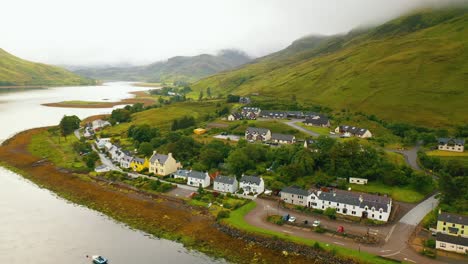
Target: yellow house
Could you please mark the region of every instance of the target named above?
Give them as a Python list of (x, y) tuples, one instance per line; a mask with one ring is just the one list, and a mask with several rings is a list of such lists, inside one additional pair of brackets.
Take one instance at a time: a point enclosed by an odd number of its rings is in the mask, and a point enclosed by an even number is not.
[(437, 232), (445, 233), (449, 235), (460, 236), (458, 235), (464, 236), (468, 236), (468, 232), (467, 234), (468, 228), (467, 229), (468, 221), (468, 216), (464, 216), (456, 214), (441, 212), (438, 217), (437, 226)]
[(149, 168), (149, 162), (147, 158), (145, 157), (144, 159), (140, 158), (135, 158), (131, 161), (130, 166), (133, 170), (134, 171), (140, 172), (145, 169)]
[(172, 155), (172, 153), (167, 154), (169, 155), (157, 154), (155, 151), (150, 159), (149, 166), (149, 172), (154, 174), (157, 175), (165, 176), (175, 172), (180, 168), (182, 167), (180, 163), (175, 160)]
[(443, 213), (439, 211), (439, 214), (437, 223), (436, 248), (442, 250), (455, 252), (457, 253), (468, 254), (468, 237), (467, 230), (466, 226), (468, 225), (468, 216), (461, 215), (448, 213)]

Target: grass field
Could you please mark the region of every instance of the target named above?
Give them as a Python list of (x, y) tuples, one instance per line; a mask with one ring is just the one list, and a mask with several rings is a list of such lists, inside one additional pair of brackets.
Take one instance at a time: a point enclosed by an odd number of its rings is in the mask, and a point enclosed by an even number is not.
[(32, 137), (31, 143), (28, 147), (29, 152), (37, 157), (44, 158), (48, 159), (59, 167), (72, 170), (83, 171), (87, 170), (86, 166), (77, 152), (73, 148), (73, 144), (79, 140), (73, 135), (69, 135), (66, 140), (62, 136), (59, 141), (59, 136), (53, 135), (48, 131), (44, 131)]
[(464, 52), (468, 47), (468, 14), (464, 8), (443, 10), (425, 10), (418, 13), (396, 19), (373, 29), (353, 31), (347, 36), (312, 37), (300, 39), (293, 43), (286, 49), (262, 58), (231, 71), (224, 72), (205, 78), (194, 84), (193, 95), (197, 95), (202, 88), (211, 87), (213, 93), (246, 95), (257, 94), (281, 100), (296, 101), (304, 105), (320, 105), (329, 107), (337, 111), (344, 110), (373, 114), (386, 121), (410, 123), (430, 127), (450, 127), (468, 122), (468, 107), (465, 89), (466, 85), (466, 72), (468, 68), (468, 53)]
[(282, 233), (265, 229), (255, 227), (246, 222), (244, 218), (247, 213), (248, 213), (256, 207), (256, 202), (251, 202), (234, 211), (232, 211), (229, 218), (222, 220), (227, 224), (238, 229), (253, 233), (264, 235), (269, 237), (273, 237), (278, 238), (297, 243), (306, 245), (311, 246), (317, 243), (326, 250), (330, 251), (334, 251), (340, 256), (353, 258), (360, 261), (364, 263), (375, 264), (385, 264), (396, 263), (391, 261), (383, 259), (371, 254), (364, 252), (359, 252), (355, 250), (319, 242), (309, 239), (298, 237), (292, 236)]
[(400, 166), (405, 165), (406, 163), (404, 156), (401, 154), (393, 152), (385, 152), (385, 154), (388, 160), (394, 164)]
[(439, 158), (443, 161), (447, 161), (454, 160), (461, 162), (464, 166), (468, 167), (468, 151), (462, 152), (441, 151), (442, 150), (432, 150), (434, 151), (429, 151), (425, 153), (429, 156), (435, 156)]
[(245, 134), (245, 130), (250, 126), (269, 129), (273, 133), (291, 134), (299, 138), (306, 138), (310, 136), (306, 134), (285, 124), (281, 121), (275, 120), (262, 121), (252, 120), (247, 121), (240, 121), (230, 122), (227, 124), (234, 125), (238, 125), (232, 132), (236, 134), (243, 135)]
[(350, 184), (350, 186), (353, 191), (357, 191), (369, 193), (375, 193), (386, 194), (393, 198), (394, 200), (403, 202), (412, 203), (416, 203), (424, 199), (424, 197), (427, 195), (414, 190), (408, 186), (403, 187), (395, 186), (388, 186), (378, 182), (370, 182), (366, 185)]
[(306, 129), (319, 134), (322, 135), (330, 135), (331, 128), (323, 127), (309, 126), (305, 125), (301, 122), (296, 122), (295, 124), (300, 126)]

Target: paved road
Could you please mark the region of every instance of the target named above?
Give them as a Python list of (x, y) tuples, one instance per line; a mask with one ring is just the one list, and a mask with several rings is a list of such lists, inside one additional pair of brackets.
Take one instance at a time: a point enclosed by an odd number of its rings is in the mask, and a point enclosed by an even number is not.
[(418, 157), (417, 154), (420, 148), (420, 145), (417, 145), (417, 146), (407, 150), (397, 150), (385, 149), (388, 151), (402, 154), (405, 158), (406, 163), (412, 168), (417, 171), (422, 171), (417, 161)]
[[(277, 214), (277, 202), (261, 199), (256, 199), (257, 207), (246, 215), (245, 220), (252, 225), (260, 228), (272, 230), (290, 235), (311, 239), (334, 245), (340, 246), (356, 250), (361, 250), (369, 253), (394, 259), (401, 261), (405, 261), (415, 263), (441, 263), (440, 261), (427, 258), (414, 251), (408, 244), (408, 240), (416, 226), (400, 222), (394, 225), (381, 227), (370, 227), (370, 233), (377, 233), (380, 237), (384, 237), (385, 245), (379, 246), (360, 245), (348, 238), (337, 237), (330, 234), (320, 234), (312, 231), (306, 228), (295, 227), (288, 225), (279, 226), (265, 221), (267, 214)], [(286, 209), (279, 209), (281, 214), (289, 213), (295, 216), (299, 215), (298, 220), (302, 215)], [(345, 223), (337, 222), (334, 225), (348, 225), (344, 228), (354, 228)], [(414, 213), (412, 209), (408, 214)], [(368, 227), (359, 227), (362, 229)]]
[(402, 217), (399, 222), (402, 223), (415, 226), (419, 224), (425, 216), (439, 204), (439, 200), (434, 197), (437, 195), (433, 195), (420, 203), (409, 211), (409, 212)]
[(304, 121), (300, 119), (293, 119), (285, 122), (284, 123), (289, 126), (296, 129), (301, 131), (302, 132), (311, 136), (316, 137), (320, 136), (320, 134), (309, 130), (302, 127), (294, 123), (300, 122)]

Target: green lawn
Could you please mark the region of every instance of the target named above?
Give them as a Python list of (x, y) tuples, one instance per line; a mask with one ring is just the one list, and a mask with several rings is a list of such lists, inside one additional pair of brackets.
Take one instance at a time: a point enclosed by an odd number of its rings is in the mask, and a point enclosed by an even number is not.
[(42, 158), (46, 158), (52, 162), (59, 167), (75, 170), (84, 171), (88, 169), (77, 152), (73, 148), (73, 144), (79, 140), (73, 135), (69, 135), (66, 140), (62, 137), (60, 138), (56, 135), (51, 134), (49, 131), (44, 131), (38, 134), (37, 134), (32, 137), (31, 142), (28, 146), (28, 151), (30, 151), (34, 156)]
[(371, 193), (375, 193), (386, 194), (392, 197), (394, 200), (404, 202), (411, 203), (415, 203), (421, 201), (427, 194), (420, 193), (414, 190), (408, 186), (403, 187), (395, 186), (388, 186), (378, 182), (369, 182), (367, 185), (349, 184), (353, 191), (357, 191)]
[(304, 138), (308, 137), (308, 135), (283, 123), (282, 121), (274, 120), (263, 121), (251, 120), (246, 121), (240, 121), (230, 122), (229, 124), (233, 125), (237, 124), (238, 125), (232, 132), (236, 134), (244, 134), (247, 127), (252, 126), (260, 128), (264, 128), (268, 129), (273, 133), (291, 134), (299, 138)]
[(309, 239), (293, 236), (288, 235), (283, 233), (265, 229), (255, 227), (247, 223), (244, 218), (246, 214), (252, 210), (256, 207), (256, 202), (251, 202), (234, 211), (232, 211), (229, 218), (222, 220), (227, 224), (235, 228), (249, 232), (267, 236), (271, 237), (280, 238), (289, 241), (310, 246), (316, 243), (320, 244), (321, 247), (329, 251), (334, 251), (340, 256), (349, 258), (353, 258), (364, 263), (380, 264), (384, 264), (395, 263), (395, 262), (388, 260), (383, 259), (371, 254), (333, 245), (316, 241)]
[(303, 124), (302, 122), (296, 122), (295, 124), (300, 126), (306, 129), (319, 134), (322, 135), (330, 135), (331, 128), (325, 127), (308, 126)]
[(401, 166), (406, 164), (406, 162), (404, 156), (401, 154), (393, 152), (385, 152), (385, 155), (389, 161), (396, 165)]

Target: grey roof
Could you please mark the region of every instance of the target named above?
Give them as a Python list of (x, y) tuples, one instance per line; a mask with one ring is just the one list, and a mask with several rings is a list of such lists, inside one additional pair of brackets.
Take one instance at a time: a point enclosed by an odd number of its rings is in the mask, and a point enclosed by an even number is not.
[(121, 159), (124, 161), (125, 161), (129, 162), (133, 160), (133, 157), (128, 154), (129, 153), (125, 153), (125, 156)]
[(189, 170), (178, 170), (174, 173), (173, 174), (178, 176), (180, 177), (184, 177), (187, 178), (190, 172)]
[(220, 175), (219, 176), (215, 178), (214, 182), (222, 183), (226, 184), (230, 184), (230, 185), (234, 184), (236, 179), (233, 177), (226, 176)]
[(101, 166), (98, 166), (94, 169), (96, 170), (105, 169), (108, 167), (105, 165), (99, 165)]
[(294, 140), (295, 136), (286, 134), (274, 133), (272, 133), (271, 138), (273, 140), (290, 141), (292, 142)]
[(442, 233), (437, 233), (436, 238), (437, 241), (439, 241), (454, 244), (459, 245), (468, 246), (468, 237), (456, 236), (446, 234)]
[(151, 157), (150, 162), (153, 163), (154, 163), (157, 159), (160, 164), (165, 164), (165, 163), (167, 160), (169, 156), (167, 155), (159, 154), (155, 154)]
[(340, 132), (348, 132), (352, 134), (362, 135), (369, 129), (361, 128), (352, 126), (344, 125), (340, 125), (339, 128)]
[(281, 190), (282, 193), (287, 193), (294, 194), (298, 195), (307, 196), (310, 194), (309, 191), (302, 189), (296, 186), (288, 186), (290, 187), (286, 187)]
[(253, 133), (262, 134), (266, 134), (270, 131), (269, 129), (261, 128), (252, 127), (248, 127), (246, 132), (250, 134)]
[(260, 185), (261, 181), (261, 178), (256, 176), (242, 176), (241, 181), (241, 182), (248, 183), (253, 183), (257, 185)]
[(306, 118), (306, 120), (302, 122), (307, 124), (309, 123), (315, 125), (327, 125), (329, 123), (329, 119), (325, 117), (321, 117), (317, 118)]
[(142, 164), (144, 164), (145, 160), (146, 159), (136, 157), (132, 159), (134, 160), (134, 162)]
[(464, 139), (448, 138), (439, 138), (438, 140), (440, 145), (441, 144), (450, 144), (459, 145), (463, 145), (465, 144), (465, 140)]
[(262, 110), (260, 114), (261, 116), (266, 117), (264, 116), (271, 117), (284, 117), (288, 114), (286, 112), (282, 111), (274, 111), (266, 110)]
[(198, 171), (189, 171), (188, 175), (186, 176), (193, 178), (201, 179), (205, 179), (207, 175), (206, 173)]
[[(357, 206), (361, 208), (365, 208), (367, 206), (370, 210), (373, 206), (377, 210), (381, 209), (385, 212), (387, 212), (388, 206), (391, 200), (390, 198), (383, 196), (374, 195), (344, 191), (340, 191), (336, 190), (331, 192), (326, 192), (322, 191), (319, 195), (318, 198), (325, 201), (335, 202)], [(362, 203), (360, 199), (360, 198), (362, 198)]]
[(447, 213), (444, 212), (440, 213), (438, 217), (438, 221), (440, 221), (458, 224), (464, 225), (468, 225), (468, 216), (458, 215), (460, 214)]

